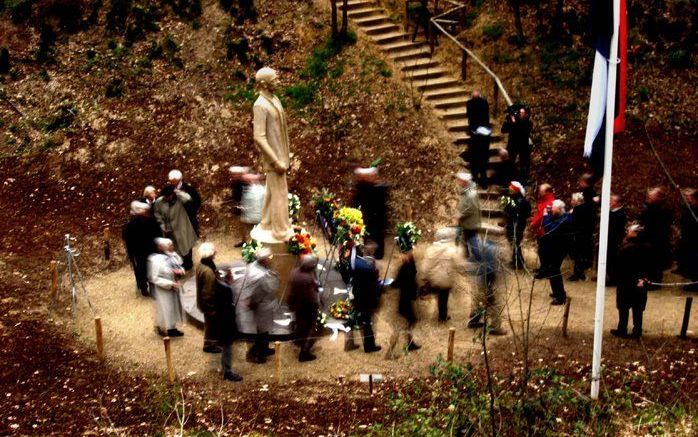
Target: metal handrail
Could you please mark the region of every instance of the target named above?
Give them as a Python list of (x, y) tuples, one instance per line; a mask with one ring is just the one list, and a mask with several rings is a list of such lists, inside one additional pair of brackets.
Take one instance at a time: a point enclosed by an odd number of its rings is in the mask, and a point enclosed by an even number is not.
[[(439, 30), (451, 40), (479, 65), (484, 69), (487, 74), (491, 76), (496, 86), (496, 90), (500, 91), (508, 106), (511, 106), (513, 103), (502, 83), (498, 76), (485, 64), (469, 49), (448, 32), (436, 21), (445, 16), (453, 13), (459, 10), (466, 8), (466, 5), (457, 2), (452, 0), (447, 0), (447, 2), (458, 6), (433, 17), (430, 19), (432, 27)], [(493, 102), (496, 109), (496, 94), (495, 97), (495, 102)], [(433, 34), (431, 37), (434, 38)]]

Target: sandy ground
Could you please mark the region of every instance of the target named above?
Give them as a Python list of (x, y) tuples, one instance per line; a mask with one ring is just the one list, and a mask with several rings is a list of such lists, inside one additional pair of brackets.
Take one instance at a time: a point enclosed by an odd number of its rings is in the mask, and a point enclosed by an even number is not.
[[(283, 378), (289, 380), (301, 379), (332, 380), (341, 377), (357, 379), (361, 373), (383, 373), (386, 377), (403, 378), (424, 375), (439, 354), (446, 356), (448, 327), (456, 327), (455, 356), (456, 361), (480, 361), (481, 347), (475, 331), (465, 328), (470, 308), (470, 291), (474, 285), (473, 277), (462, 277), (449, 302), (450, 321), (444, 325), (436, 322), (436, 298), (432, 296), (418, 300), (417, 307), (420, 321), (414, 332), (416, 342), (422, 346), (421, 350), (403, 355), (395, 360), (387, 360), (384, 355), (393, 326), (401, 326), (397, 318), (397, 292), (393, 289), (384, 294), (381, 309), (375, 321), (377, 340), (384, 350), (373, 354), (366, 354), (359, 349), (345, 354), (341, 334), (337, 341), (330, 341), (329, 335), (319, 340), (314, 349), (318, 359), (310, 363), (297, 363), (297, 350), (292, 344), (284, 343), (281, 352)], [(166, 368), (162, 339), (153, 332), (153, 301), (137, 295), (131, 269), (126, 267), (115, 272), (90, 278), (86, 282), (89, 297), (104, 326), (105, 353), (108, 360), (120, 367), (137, 368), (148, 373), (163, 374)], [(564, 307), (550, 307), (548, 281), (535, 281), (533, 294), (531, 330), (538, 346), (550, 348), (551, 344), (569, 345), (575, 342), (589, 343), (593, 327), (595, 282), (589, 280), (579, 283), (565, 282), (568, 295), (572, 298), (569, 322), (570, 338), (562, 339), (561, 330)], [(185, 336), (172, 341), (174, 365), (179, 378), (204, 379), (219, 377), (219, 355), (203, 354), (202, 349), (202, 331), (186, 323), (182, 328)], [(645, 338), (675, 337), (680, 330), (685, 300), (678, 291), (651, 292), (645, 314)], [(511, 270), (499, 278), (499, 288), (506, 299), (503, 325), (510, 333), (503, 337), (491, 337), (491, 349), (504, 348), (514, 350), (511, 326), (519, 327), (525, 311), (532, 280), (525, 272), (518, 275), (523, 295), (520, 302), (514, 286), (517, 278)], [(234, 367), (249, 382), (273, 381), (275, 373), (274, 360), (262, 365), (248, 364), (244, 359), (246, 344), (236, 343), (234, 355)], [(94, 343), (93, 315), (82, 296), (79, 301), (75, 319), (69, 322), (85, 342)], [(607, 288), (605, 311), (606, 348), (616, 349), (618, 342), (607, 333), (618, 322), (615, 307), (615, 289)], [(211, 239), (219, 248), (218, 263), (240, 258), (239, 250), (231, 248), (231, 239), (218, 235)], [(698, 316), (693, 316), (688, 331), (698, 331)], [(526, 254), (529, 265), (536, 265), (533, 250), (529, 249)], [(589, 344), (588, 356), (573, 357), (583, 362), (590, 360), (591, 348)], [(572, 266), (566, 263), (563, 267), (565, 277), (569, 276)], [(681, 280), (668, 273), (664, 280)], [(378, 262), (384, 270), (388, 260)], [(399, 262), (396, 256), (390, 270)], [(417, 249), (417, 260), (421, 251)]]

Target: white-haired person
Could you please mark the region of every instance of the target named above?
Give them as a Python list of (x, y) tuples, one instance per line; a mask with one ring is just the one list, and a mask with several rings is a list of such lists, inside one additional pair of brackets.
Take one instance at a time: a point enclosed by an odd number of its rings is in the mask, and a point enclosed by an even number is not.
[(525, 262), (521, 248), (527, 221), (531, 214), (532, 210), (530, 202), (525, 197), (526, 191), (522, 184), (517, 181), (512, 181), (508, 187), (510, 200), (504, 205), (505, 223), (505, 231), (507, 239), (510, 243), (512, 248), (512, 254), (511, 267), (515, 269), (521, 269), (525, 267)]
[(153, 206), (155, 201), (158, 197), (158, 191), (153, 185), (149, 185), (144, 188), (143, 195), (139, 202), (145, 203), (149, 205), (151, 209), (151, 213), (152, 215)]
[(180, 302), (178, 276), (184, 273), (178, 263), (181, 263), (181, 258), (174, 250), (174, 244), (170, 239), (158, 238), (154, 240), (158, 251), (148, 257), (148, 271), (149, 279), (153, 287), (153, 294), (155, 299), (156, 319), (156, 328), (160, 335), (172, 337), (181, 337), (183, 333), (177, 329), (177, 324), (183, 322), (181, 300)]
[(157, 222), (151, 213), (149, 204), (137, 201), (133, 201), (130, 205), (130, 216), (128, 222), (122, 227), (122, 236), (125, 246), (127, 255), (132, 266), (138, 290), (144, 296), (150, 296), (150, 289), (148, 281), (148, 258), (152, 253), (156, 252), (155, 239), (162, 236), (161, 230)]
[(198, 237), (200, 234), (198, 216), (198, 212), (202, 204), (202, 200), (200, 195), (196, 188), (195, 188), (189, 183), (183, 180), (182, 171), (174, 169), (168, 173), (168, 178), (169, 184), (173, 185), (176, 191), (180, 191), (189, 195), (190, 201), (186, 202), (185, 207), (191, 223)]
[(269, 347), (269, 334), (273, 326), (274, 311), (277, 306), (276, 293), (279, 283), (278, 275), (271, 268), (273, 254), (270, 249), (264, 247), (258, 250), (255, 261), (248, 265), (240, 292), (238, 314), (241, 318), (251, 313), (253, 318), (252, 325), (256, 327), (254, 345), (248, 349), (246, 360), (258, 364), (266, 362), (266, 357), (274, 354), (274, 350)]
[(242, 377), (234, 372), (232, 366), (233, 343), (236, 333), (233, 293), (231, 285), (232, 279), (229, 274), (225, 279), (220, 277), (214, 259), (216, 255), (216, 248), (213, 243), (205, 242), (200, 245), (198, 249), (201, 259), (196, 268), (197, 306), (204, 314), (205, 319), (204, 336), (204, 352), (213, 353), (221, 353), (221, 365), (223, 369), (223, 376), (225, 380), (234, 381), (241, 381)]
[(569, 253), (572, 245), (574, 229), (572, 217), (565, 210), (566, 205), (561, 199), (555, 199), (552, 203), (550, 209), (543, 218), (543, 229), (544, 233), (539, 242), (541, 249), (545, 254), (543, 258), (546, 264), (542, 266), (543, 271), (542, 275), (549, 279), (552, 291), (551, 296), (553, 299), (551, 305), (563, 305), (566, 301), (567, 297), (561, 271), (561, 266), (564, 259)]
[(470, 247), (478, 244), (478, 237), (481, 226), (481, 210), (479, 202), (479, 197), (476, 185), (471, 174), (466, 172), (460, 172), (456, 174), (457, 181), (462, 188), (459, 199), (458, 208), (458, 222), (461, 232), (461, 240), (465, 247), (468, 257), (470, 252)]

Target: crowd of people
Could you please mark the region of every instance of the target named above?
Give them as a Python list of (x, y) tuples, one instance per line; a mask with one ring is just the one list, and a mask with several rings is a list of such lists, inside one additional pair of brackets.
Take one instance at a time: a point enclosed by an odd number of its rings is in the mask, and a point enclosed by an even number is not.
[[(415, 259), (412, 244), (397, 244), (402, 255), (392, 287), (398, 291), (397, 317), (385, 358), (420, 349), (412, 333), (419, 320), (414, 305), (420, 295), (436, 295), (439, 322), (448, 322), (448, 299), (461, 272), (475, 276), (468, 328), (481, 329), (489, 335), (507, 335), (501, 320), (503, 305), (497, 280), (504, 267), (500, 247), (483, 231), (480, 198), (474, 174), (461, 172), (455, 176), (461, 190), (456, 214), (456, 225), (437, 230), (420, 260)], [(612, 194), (609, 230), (607, 284), (617, 286), (618, 327), (610, 332), (619, 337), (640, 337), (648, 290), (661, 284), (664, 271), (671, 265), (675, 253), (678, 272), (691, 282), (685, 289), (695, 291), (698, 278), (698, 192), (694, 189), (685, 189), (680, 223), (681, 233), (676, 250), (672, 250), (672, 214), (663, 188), (650, 188), (642, 211), (631, 226), (620, 195)], [(130, 218), (123, 229), (123, 237), (140, 294), (154, 298), (156, 332), (175, 338), (184, 334), (176, 327), (183, 321), (179, 290), (182, 279), (193, 269), (192, 251), (200, 234), (197, 215), (202, 198), (192, 185), (183, 181), (178, 169), (168, 174), (168, 183), (159, 190), (148, 185), (141, 199), (132, 202)], [(583, 281), (594, 262), (594, 236), (597, 231), (599, 197), (594, 189), (594, 178), (586, 173), (578, 180), (578, 191), (571, 196), (570, 209), (549, 184), (539, 184), (534, 207), (528, 199), (524, 182), (501, 178), (504, 220), (500, 223), (511, 248), (510, 269), (528, 269), (522, 246), (527, 230), (536, 243), (539, 265), (534, 278), (549, 280), (553, 305), (563, 305), (567, 298), (561, 266), (567, 256), (573, 261), (573, 272), (567, 281)], [(216, 247), (206, 241), (198, 246), (200, 261), (194, 269), (198, 307), (204, 315), (203, 352), (220, 353), (224, 379), (236, 382), (242, 379), (232, 368), (232, 347), (240, 316), (257, 329), (245, 358), (252, 363), (263, 364), (275, 350), (269, 347), (280, 277), (272, 270), (272, 252), (265, 248), (257, 251), (255, 262), (249, 263), (236, 299), (230, 272), (223, 274), (215, 265)], [(378, 261), (385, 255), (385, 237), (389, 220), (387, 204), (389, 186), (381, 182), (377, 168), (356, 169), (350, 204), (361, 209), (367, 229), (366, 241), (352, 249), (347, 276), (355, 315), (351, 325), (358, 327), (364, 353), (381, 351), (372, 324), (386, 286), (380, 279)], [(318, 334), (317, 318), (321, 307), (316, 255), (303, 255), (289, 277), (287, 303), (295, 314), (294, 333), (300, 363), (315, 360), (312, 349)], [(233, 212), (239, 223), (236, 247), (249, 240), (250, 228), (259, 221), (264, 194), (263, 178), (246, 167), (231, 167)], [(347, 352), (359, 348), (353, 329), (346, 333), (344, 347)], [(527, 154), (522, 139), (514, 147), (519, 158)], [(633, 329), (628, 333), (629, 316), (632, 311)], [(397, 347), (402, 333), (406, 337), (404, 345)], [(521, 108), (518, 116), (525, 119), (525, 109)]]

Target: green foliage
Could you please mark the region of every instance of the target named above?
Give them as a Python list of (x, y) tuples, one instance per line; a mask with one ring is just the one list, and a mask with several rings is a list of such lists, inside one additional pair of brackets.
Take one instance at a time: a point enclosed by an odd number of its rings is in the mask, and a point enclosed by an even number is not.
[(10, 12), (11, 19), (14, 24), (20, 24), (27, 20), (31, 15), (32, 6), (35, 0), (5, 0), (4, 5), (6, 9)]
[(504, 27), (502, 23), (499, 22), (486, 25), (483, 28), (482, 34), (485, 39), (493, 41), (497, 40), (503, 35), (504, 31)]
[(681, 49), (676, 49), (669, 52), (668, 57), (668, 61), (669, 65), (673, 68), (680, 69), (684, 69), (690, 67), (692, 63), (690, 54), (687, 50)]
[(223, 95), (224, 100), (235, 103), (245, 103), (249, 104), (254, 103), (257, 96), (257, 93), (251, 83), (246, 83), (248, 84), (242, 85), (227, 86), (227, 92)]
[(589, 84), (590, 76), (585, 70), (583, 60), (583, 55), (580, 51), (573, 47), (555, 42), (550, 42), (541, 46), (540, 55), (540, 64), (542, 74), (554, 83), (558, 88), (578, 88)]
[(311, 81), (297, 84), (288, 87), (284, 90), (284, 94), (291, 99), (293, 105), (296, 109), (300, 109), (312, 103), (316, 100), (316, 93), (318, 89), (317, 83)]
[(156, 383), (148, 387), (148, 398), (152, 401), (148, 403), (147, 402), (146, 407), (149, 411), (151, 415), (155, 416), (160, 422), (173, 414), (174, 409), (180, 399), (179, 387), (177, 385), (171, 386), (164, 383)]
[(47, 135), (44, 140), (41, 146), (41, 150), (43, 151), (47, 151), (52, 149), (55, 147), (60, 145), (59, 141), (58, 141), (51, 135)]
[(392, 76), (392, 72), (387, 64), (381, 59), (370, 56), (369, 57), (362, 59), (361, 72), (361, 76), (367, 76), (373, 74), (377, 74), (383, 77), (387, 78)]

